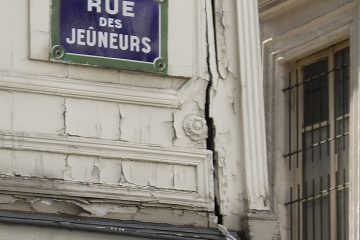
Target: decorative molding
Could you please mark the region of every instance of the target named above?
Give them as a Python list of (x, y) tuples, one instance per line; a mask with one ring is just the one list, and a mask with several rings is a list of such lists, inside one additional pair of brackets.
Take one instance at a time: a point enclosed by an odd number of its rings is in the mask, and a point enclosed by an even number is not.
[(279, 4), (279, 2), (288, 1), (286, 0), (258, 0), (259, 11), (260, 9), (260, 12), (262, 8), (274, 5), (275, 4)]
[(192, 140), (196, 142), (200, 142), (204, 140), (208, 137), (208, 129), (206, 121), (204, 117), (198, 115), (192, 114), (186, 116), (183, 122), (183, 127), (186, 134)]
[(353, 21), (353, 11), (356, 6), (355, 2), (351, 2), (346, 4), (327, 14), (323, 15), (318, 18), (300, 26), (292, 28), (291, 30), (275, 36), (263, 42), (264, 53), (267, 54), (280, 56), (289, 60), (292, 58), (299, 57), (300, 54), (296, 52), (304, 52), (304, 46), (311, 48), (318, 49), (322, 44), (325, 48), (324, 42), (330, 44), (349, 35), (349, 29), (350, 25)]
[(46, 134), (20, 133), (5, 131), (0, 131), (0, 149), (5, 149), (42, 152), (97, 157), (109, 159), (126, 159), (126, 161), (131, 161), (169, 164), (169, 165), (192, 166), (196, 168), (197, 186), (197, 191), (193, 192), (189, 191), (183, 191), (172, 189), (161, 189), (150, 187), (117, 186), (102, 184), (93, 184), (80, 182), (59, 180), (8, 176), (4, 176), (0, 177), (0, 191), (19, 193), (61, 196), (74, 197), (93, 198), (104, 199), (122, 202), (124, 201), (146, 203), (156, 206), (163, 204), (176, 205), (175, 207), (180, 208), (189, 207), (212, 211), (213, 207), (212, 178), (212, 156), (210, 151), (198, 149), (153, 146), (127, 143), (115, 141), (100, 140), (76, 137), (50, 135)]
[(296, 3), (304, 2), (300, 0), (259, 0), (259, 14), (260, 18), (264, 18), (274, 14), (280, 14), (285, 11), (292, 7), (294, 7)]
[(284, 33), (263, 41), (264, 65), (268, 69), (266, 77), (269, 81), (274, 81), (275, 76), (273, 71), (278, 63), (290, 61), (310, 54), (322, 48), (325, 48), (337, 42), (344, 40), (349, 37), (353, 21), (353, 10), (355, 6), (355, 2), (351, 2), (327, 14), (320, 17), (315, 20)]
[(262, 69), (260, 49), (260, 39), (258, 7), (257, 1), (250, 0), (237, 1), (238, 31), (238, 37), (241, 79), (242, 90), (241, 88), (243, 127), (243, 137), (245, 146), (244, 151), (246, 170), (246, 176), (247, 192), (249, 200), (249, 210), (270, 210), (270, 204), (268, 201), (269, 188), (268, 169), (265, 129), (265, 118)]
[(53, 77), (16, 73), (0, 72), (0, 89), (3, 90), (18, 91), (35, 93), (56, 95), (65, 97), (82, 98), (96, 100), (115, 102), (141, 105), (168, 108), (180, 109), (182, 104), (176, 90), (161, 89), (138, 87), (124, 86), (116, 84), (95, 82), (73, 79), (67, 78)]

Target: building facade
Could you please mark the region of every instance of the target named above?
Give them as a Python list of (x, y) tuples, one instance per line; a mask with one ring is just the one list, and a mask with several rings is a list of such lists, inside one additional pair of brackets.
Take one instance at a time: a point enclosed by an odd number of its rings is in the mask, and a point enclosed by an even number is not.
[[(101, 67), (53, 61), (54, 4), (58, 0), (19, 0), (11, 3), (3, 1), (0, 11), (0, 132), (0, 240), (27, 239), (305, 239), (359, 239), (358, 163), (357, 108), (359, 0), (263, 0), (255, 1), (167, 0), (167, 58), (166, 74)], [(128, 0), (126, 4), (136, 6), (136, 1)]]
[(358, 195), (357, 130), (358, 126), (357, 119), (358, 45), (358, 28), (359, 22), (358, 1), (259, 1), (264, 69), (264, 82), (266, 109), (268, 148), (268, 158), (272, 182), (273, 208), (279, 218), (279, 226), (282, 239), (358, 239)]

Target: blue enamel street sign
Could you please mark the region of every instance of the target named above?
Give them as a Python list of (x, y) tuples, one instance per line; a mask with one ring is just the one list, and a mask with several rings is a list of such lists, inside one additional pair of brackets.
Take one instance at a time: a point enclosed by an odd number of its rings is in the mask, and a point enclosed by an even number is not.
[(135, 70), (158, 73), (166, 73), (167, 65), (167, 0), (52, 0), (52, 15), (51, 60), (66, 63), (73, 63), (106, 67), (121, 69)]

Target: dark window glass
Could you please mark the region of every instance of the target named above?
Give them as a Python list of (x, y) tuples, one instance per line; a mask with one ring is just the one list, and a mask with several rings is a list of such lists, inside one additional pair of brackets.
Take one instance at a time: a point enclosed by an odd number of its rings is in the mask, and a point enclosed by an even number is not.
[(337, 117), (348, 114), (349, 112), (349, 80), (350, 76), (349, 57), (349, 48), (346, 48), (335, 53), (335, 79), (336, 87), (335, 85), (336, 97), (336, 115)]
[(304, 66), (303, 70), (304, 92), (304, 125), (307, 126), (324, 121), (328, 119), (328, 60), (329, 59), (325, 58), (309, 65)]

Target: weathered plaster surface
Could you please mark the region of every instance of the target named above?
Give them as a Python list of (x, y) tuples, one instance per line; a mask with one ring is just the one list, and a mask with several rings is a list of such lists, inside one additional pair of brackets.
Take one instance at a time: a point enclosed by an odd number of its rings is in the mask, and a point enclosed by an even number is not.
[(213, 80), (211, 92), (211, 116), (214, 120), (215, 141), (217, 181), (219, 191), (217, 196), (220, 206), (220, 212), (223, 218), (223, 224), (230, 229), (240, 230), (241, 222), (241, 218), (246, 212), (247, 204), (246, 200), (245, 171), (243, 157), (241, 129), (241, 112), (240, 103), (241, 89), (238, 68), (239, 63), (237, 53), (233, 50), (237, 48), (236, 35), (236, 21), (235, 2), (223, 1), (216, 1), (214, 10), (216, 31), (216, 43), (213, 55), (216, 60), (216, 65), (211, 68)]
[[(203, 64), (206, 57), (205, 24), (204, 0), (192, 2), (184, 6), (183, 1), (175, 0), (170, 4), (170, 25), (169, 38), (170, 51), (169, 70), (171, 76), (163, 76), (53, 63), (48, 62), (49, 52), (49, 0), (21, 0), (14, 3), (8, 4), (0, 9), (0, 29), (6, 33), (0, 38), (0, 136), (0, 209), (67, 214), (85, 216), (202, 226), (215, 226), (216, 222), (213, 212), (212, 156), (206, 149), (207, 125), (195, 125), (191, 128), (195, 138), (188, 132), (183, 120), (190, 115), (194, 115), (204, 120), (207, 81)], [(189, 35), (184, 40), (182, 35)]]
[(62, 117), (63, 109), (63, 101), (61, 97), (39, 95), (17, 92), (16, 93), (4, 91), (0, 91), (0, 95), (1, 103), (0, 102), (1, 113), (0, 128), (4, 130), (17, 131), (24, 131), (54, 134), (60, 134), (63, 130), (63, 121)]
[(11, 210), (43, 213), (64, 214), (77, 216), (103, 218), (110, 219), (132, 220), (153, 223), (164, 223), (164, 219), (166, 219), (166, 223), (171, 224), (179, 225), (210, 226), (215, 227), (211, 214), (205, 211), (196, 211), (196, 212), (183, 209), (179, 209), (164, 206), (163, 208), (151, 207), (151, 204), (143, 203), (139, 204), (119, 203), (115, 204), (110, 201), (106, 201), (99, 199), (70, 198), (66, 199), (24, 195), (17, 194), (0, 194), (0, 210)]
[[(238, 40), (238, 22), (235, 1), (188, 0), (186, 5), (183, 0), (170, 0), (169, 39), (169, 77), (61, 64), (48, 62), (49, 14), (49, 0), (19, 0), (0, 9), (0, 29), (8, 33), (0, 38), (0, 113), (0, 209), (69, 214), (84, 216), (213, 227), (219, 222), (229, 229), (241, 230), (242, 220), (249, 208), (249, 188), (245, 163), (244, 114), (242, 106), (242, 91), (246, 86), (240, 77), (239, 63)], [(214, 194), (216, 192), (217, 208), (215, 211)], [(214, 162), (211, 152), (206, 149), (214, 151)]]
[[(210, 115), (214, 122), (214, 161), (216, 172), (215, 176), (217, 189), (215, 197), (218, 201), (220, 222), (229, 228), (246, 231), (251, 239), (272, 239), (278, 235), (278, 225), (276, 217), (268, 220), (267, 216), (271, 215), (268, 173), (265, 139), (265, 127), (263, 93), (263, 80), (259, 46), (255, 42), (260, 42), (258, 30), (258, 20), (252, 17), (257, 15), (257, 5), (252, 1), (231, 2), (225, 1), (215, 1), (215, 9), (213, 10), (216, 41), (210, 47), (214, 61), (210, 63), (211, 80), (212, 86), (211, 90)], [(264, 212), (264, 216), (254, 219), (250, 212), (260, 212)]]

